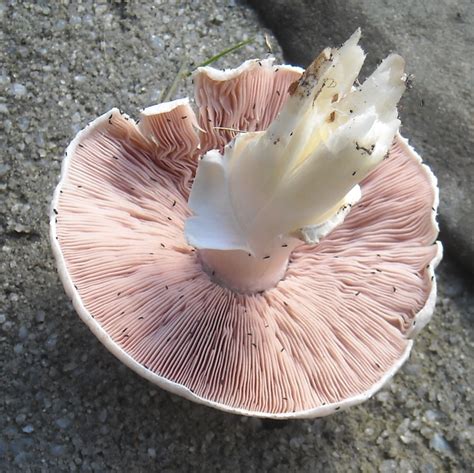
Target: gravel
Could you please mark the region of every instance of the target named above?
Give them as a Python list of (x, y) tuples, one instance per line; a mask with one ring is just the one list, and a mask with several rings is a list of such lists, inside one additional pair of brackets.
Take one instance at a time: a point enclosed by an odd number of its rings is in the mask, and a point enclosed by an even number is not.
[[(324, 419), (278, 423), (234, 416), (196, 405), (154, 387), (118, 362), (81, 323), (64, 293), (53, 264), (48, 239), (48, 209), (64, 150), (75, 133), (85, 124), (114, 105), (135, 116), (140, 109), (155, 103), (173, 80), (185, 56), (198, 63), (244, 38), (255, 37), (255, 44), (218, 62), (220, 66), (238, 65), (244, 58), (267, 55), (262, 28), (252, 10), (234, 1), (203, 1), (195, 2), (136, 2), (132, 8), (125, 2), (2, 2), (2, 48), (0, 52), (0, 125), (2, 129), (0, 175), (0, 472), (178, 472), (201, 471), (211, 472), (418, 471), (467, 471), (474, 462), (474, 429), (471, 422), (474, 383), (473, 342), (474, 297), (467, 278), (448, 260), (440, 268), (440, 296), (433, 322), (420, 334), (408, 365), (379, 394), (365, 404)], [(188, 95), (191, 84), (183, 80), (175, 96)], [(281, 54), (270, 34), (278, 58)]]

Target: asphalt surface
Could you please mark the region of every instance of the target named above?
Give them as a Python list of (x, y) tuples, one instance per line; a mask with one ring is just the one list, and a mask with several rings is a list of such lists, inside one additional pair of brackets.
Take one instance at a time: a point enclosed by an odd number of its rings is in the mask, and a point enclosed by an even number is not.
[[(76, 132), (92, 119), (115, 105), (135, 116), (141, 108), (158, 102), (162, 92), (171, 84), (182, 62), (198, 63), (246, 37), (256, 37), (254, 44), (218, 62), (219, 66), (235, 66), (247, 58), (267, 55), (264, 31), (253, 11), (233, 1), (203, 1), (184, 7), (181, 2), (158, 2), (129, 6), (118, 2), (74, 2), (54, 3), (4, 2), (0, 5), (2, 44), (0, 67), (0, 124), (1, 128), (0, 197), (0, 472), (185, 472), (194, 471), (217, 472), (323, 472), (467, 471), (474, 462), (474, 429), (472, 422), (474, 367), (473, 331), (474, 299), (468, 278), (447, 258), (440, 268), (440, 297), (432, 323), (419, 335), (409, 362), (386, 388), (365, 404), (321, 420), (274, 423), (224, 414), (192, 403), (154, 387), (118, 362), (85, 327), (71, 307), (56, 273), (48, 241), (48, 209), (65, 148)], [(174, 97), (188, 95), (192, 89), (189, 81), (183, 81)], [(276, 56), (281, 52), (274, 43)]]

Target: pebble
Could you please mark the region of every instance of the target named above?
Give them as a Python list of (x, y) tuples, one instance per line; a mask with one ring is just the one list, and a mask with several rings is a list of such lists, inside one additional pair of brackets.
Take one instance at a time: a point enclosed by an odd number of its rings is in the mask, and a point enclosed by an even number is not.
[(424, 418), (427, 422), (432, 423), (438, 419), (440, 415), (440, 413), (436, 411), (432, 410), (426, 410), (424, 414)]
[(13, 348), (14, 353), (18, 355), (18, 354), (22, 354), (24, 350), (24, 348), (22, 344), (15, 344)]
[(27, 92), (27, 90), (25, 86), (19, 83), (13, 83), (11, 87), (12, 94), (16, 97), (14, 98), (19, 98), (25, 96)]
[(27, 327), (23, 325), (19, 328), (18, 335), (21, 340), (25, 340), (28, 336), (28, 329), (26, 328)]
[(451, 446), (449, 444), (441, 433), (435, 433), (432, 438), (430, 442), (430, 448), (431, 448), (440, 453), (449, 454), (452, 452)]
[(64, 445), (53, 445), (50, 447), (50, 451), (53, 456), (58, 457), (63, 456), (66, 452), (66, 446)]
[(45, 347), (49, 350), (51, 350), (56, 347), (58, 337), (57, 336), (57, 335), (53, 333), (47, 339), (45, 343)]
[(22, 430), (23, 432), (29, 434), (33, 432), (34, 431), (34, 427), (30, 424), (27, 425), (22, 428)]
[(396, 461), (397, 460), (389, 459), (391, 460), (386, 460), (382, 461), (379, 467), (379, 473), (393, 473), (398, 472), (398, 465)]
[(15, 417), (15, 422), (18, 424), (22, 424), (24, 423), (26, 419), (26, 415), (23, 413), (19, 414)]
[(58, 419), (56, 419), (55, 423), (59, 428), (63, 429), (63, 430), (68, 428), (71, 424), (71, 419), (68, 417), (62, 417)]
[(21, 131), (25, 132), (28, 130), (30, 123), (30, 119), (27, 117), (20, 117), (17, 122), (18, 127)]
[(390, 397), (390, 393), (386, 391), (382, 391), (376, 394), (376, 399), (380, 402), (385, 403), (389, 401)]

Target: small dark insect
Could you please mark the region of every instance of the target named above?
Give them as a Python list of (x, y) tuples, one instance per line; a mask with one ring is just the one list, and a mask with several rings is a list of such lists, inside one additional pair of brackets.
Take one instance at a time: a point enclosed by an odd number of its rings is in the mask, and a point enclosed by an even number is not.
[(53, 209), (53, 211), (57, 216), (58, 212), (56, 209)]
[(356, 172), (355, 170), (352, 174), (352, 176), (355, 176)]
[(414, 85), (414, 81), (415, 77), (413, 74), (408, 74), (406, 77), (405, 82), (406, 88), (410, 90), (412, 89)]
[(359, 145), (357, 141), (356, 144), (356, 150), (361, 150), (365, 152), (366, 154), (371, 155), (374, 148), (374, 147), (372, 144), (370, 151), (369, 149)]
[(262, 258), (264, 259), (268, 259), (271, 257), (268, 255), (264, 257)]
[(286, 248), (287, 246), (288, 248), (288, 244), (283, 244), (282, 247)]

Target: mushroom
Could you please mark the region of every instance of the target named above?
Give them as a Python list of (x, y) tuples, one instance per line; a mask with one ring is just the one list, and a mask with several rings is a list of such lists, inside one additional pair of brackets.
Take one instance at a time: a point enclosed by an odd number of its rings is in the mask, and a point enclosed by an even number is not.
[(361, 86), (356, 80), (364, 58), (358, 31), (339, 49), (325, 49), (306, 71), (294, 67), (273, 65), (272, 59), (247, 61), (237, 69), (221, 71), (206, 66), (195, 71), (196, 100), (199, 110), (197, 118), (186, 98), (144, 109), (138, 123), (115, 108), (98, 118), (77, 135), (68, 148), (52, 203), (51, 238), (60, 276), (79, 316), (114, 355), (143, 377), (185, 398), (232, 413), (281, 419), (324, 416), (370, 398), (408, 359), (414, 337), (430, 319), (437, 295), (434, 270), (441, 257), (436, 218), (438, 195), (435, 177), (407, 141), (398, 134), (397, 103), (404, 89), (403, 59), (391, 54)]

